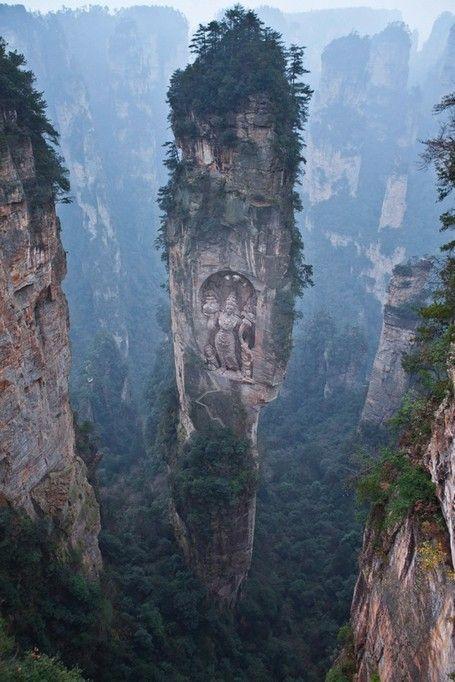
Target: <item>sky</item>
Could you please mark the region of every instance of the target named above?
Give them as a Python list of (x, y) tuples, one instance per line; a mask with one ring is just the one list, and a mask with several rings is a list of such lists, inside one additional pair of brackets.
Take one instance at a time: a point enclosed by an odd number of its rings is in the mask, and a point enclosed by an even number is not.
[[(245, 0), (240, 3), (251, 8), (266, 4), (288, 12), (293, 12), (342, 7), (366, 6), (375, 8), (392, 9), (397, 9), (401, 11), (404, 20), (412, 30), (418, 29), (420, 40), (424, 40), (428, 36), (434, 19), (445, 10), (455, 12), (455, 0)], [(183, 12), (189, 21), (191, 28), (214, 17), (222, 9), (233, 4), (224, 0), (153, 0), (149, 2), (145, 0), (93, 0), (89, 3), (85, 0), (16, 0), (7, 4), (23, 4), (31, 9), (45, 11), (52, 9), (57, 9), (63, 5), (72, 8), (90, 4), (100, 4), (104, 6), (117, 7), (138, 4), (164, 5), (171, 6)]]

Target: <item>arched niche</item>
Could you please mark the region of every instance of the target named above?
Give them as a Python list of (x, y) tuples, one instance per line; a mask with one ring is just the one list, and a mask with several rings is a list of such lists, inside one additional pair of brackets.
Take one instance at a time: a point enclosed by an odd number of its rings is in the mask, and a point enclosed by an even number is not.
[(257, 296), (253, 286), (246, 276), (230, 270), (224, 270), (211, 274), (200, 287), (200, 305), (205, 324), (205, 336), (203, 347), (205, 361), (208, 369), (221, 372), (229, 378), (250, 382), (253, 374), (253, 352), (255, 341), (255, 328)]

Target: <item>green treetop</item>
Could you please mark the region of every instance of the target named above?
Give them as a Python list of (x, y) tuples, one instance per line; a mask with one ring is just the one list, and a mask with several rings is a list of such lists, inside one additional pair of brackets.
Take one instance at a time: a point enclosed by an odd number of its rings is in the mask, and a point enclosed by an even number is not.
[(34, 88), (35, 77), (31, 71), (23, 69), (25, 58), (16, 52), (7, 51), (6, 42), (0, 38), (0, 109), (5, 113), (15, 111), (18, 117), (4, 116), (4, 130), (2, 136), (4, 141), (22, 135), (28, 136), (32, 143), (35, 163), (37, 183), (40, 187), (39, 197), (50, 197), (68, 202), (67, 194), (69, 187), (68, 174), (62, 163), (62, 159), (56, 150), (58, 143), (58, 133), (49, 121), (46, 115), (46, 104), (42, 94)]
[(190, 131), (189, 123), (193, 114), (201, 118), (218, 117), (221, 127), (227, 114), (239, 111), (253, 95), (264, 95), (268, 97), (276, 123), (279, 147), (292, 181), (297, 179), (299, 165), (302, 160), (303, 141), (301, 135), (307, 116), (308, 104), (312, 93), (308, 85), (302, 83), (300, 77), (307, 72), (303, 65), (303, 48), (293, 45), (289, 50), (285, 49), (280, 34), (264, 26), (256, 14), (238, 5), (226, 12), (222, 20), (199, 26), (190, 45), (196, 59), (183, 70), (177, 70), (172, 77), (168, 97), (171, 108), (171, 122), (177, 137), (184, 131)]

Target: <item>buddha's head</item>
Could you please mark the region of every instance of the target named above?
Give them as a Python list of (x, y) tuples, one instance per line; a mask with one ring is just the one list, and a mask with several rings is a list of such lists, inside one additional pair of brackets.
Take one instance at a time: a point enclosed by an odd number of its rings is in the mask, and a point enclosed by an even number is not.
[(236, 297), (234, 293), (230, 293), (226, 300), (224, 309), (226, 313), (231, 315), (235, 314), (239, 315), (239, 310)]

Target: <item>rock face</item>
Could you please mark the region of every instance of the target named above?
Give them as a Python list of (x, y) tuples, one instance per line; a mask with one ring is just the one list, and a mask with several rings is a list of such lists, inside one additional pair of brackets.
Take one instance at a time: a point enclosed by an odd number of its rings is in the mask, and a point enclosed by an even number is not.
[(98, 7), (82, 10), (68, 10), (44, 15), (26, 11), (24, 7), (3, 5), (0, 9), (0, 33), (10, 47), (24, 54), (48, 103), (49, 116), (60, 135), (61, 150), (70, 173), (72, 204), (59, 207), (64, 248), (68, 251), (68, 274), (64, 286), (70, 306), (74, 375), (77, 379), (88, 358), (94, 336), (100, 331), (111, 334), (126, 364), (134, 399), (142, 395), (142, 383), (149, 375), (151, 358), (161, 338), (156, 319), (156, 308), (163, 296), (160, 285), (166, 277), (154, 245), (159, 218), (155, 195), (165, 179), (163, 168), (163, 144), (169, 137), (167, 121), (166, 91), (170, 74), (187, 59), (187, 22), (176, 10), (162, 7), (133, 7), (114, 12)]
[[(304, 307), (324, 308), (343, 326), (346, 322), (359, 324), (366, 330), (369, 347), (369, 362), (373, 361), (382, 322), (382, 309), (387, 301), (387, 286), (395, 266), (403, 261), (437, 251), (440, 241), (434, 226), (438, 221), (438, 209), (433, 185), (419, 167), (420, 141), (437, 133), (437, 122), (432, 114), (434, 103), (439, 101), (453, 79), (453, 61), (450, 45), (452, 40), (447, 29), (441, 37), (448, 45), (440, 44), (438, 64), (433, 66), (430, 75), (422, 66), (418, 80), (419, 89), (410, 86), (409, 63), (413, 64), (410, 35), (403, 24), (394, 23), (375, 35), (363, 37), (353, 33), (332, 41), (323, 52), (320, 84), (316, 91), (309, 120), (306, 174), (303, 183), (303, 202), (306, 208), (302, 231), (308, 256), (314, 267), (315, 287), (304, 300)], [(413, 65), (412, 86), (416, 86), (416, 73)]]
[[(52, 520), (62, 539), (62, 543), (80, 551), (87, 575), (96, 576), (101, 566), (98, 538), (100, 527), (99, 509), (93, 490), (87, 481), (85, 464), (76, 456), (73, 420), (68, 398), (68, 376), (70, 365), (67, 304), (61, 288), (66, 269), (65, 255), (60, 240), (60, 228), (53, 201), (37, 199), (34, 152), (29, 136), (17, 129), (15, 111), (1, 109), (0, 124), (2, 141), (0, 164), (0, 494), (1, 504), (24, 510), (32, 517), (44, 516)], [(5, 136), (5, 125), (16, 130), (15, 136)]]
[[(224, 146), (212, 121), (196, 121), (197, 135), (176, 140), (187, 169), (178, 182), (179, 211), (173, 214), (167, 226), (174, 349), (179, 402), (179, 421), (182, 441), (186, 441), (193, 432), (202, 432), (211, 426), (227, 427), (239, 438), (248, 441), (252, 466), (257, 467), (257, 426), (260, 408), (276, 396), (282, 381), (290, 348), (292, 317), (289, 312), (292, 229), (291, 187), (276, 156), (274, 122), (267, 99), (254, 97), (243, 111), (230, 117), (227, 135), (237, 140), (234, 147)], [(255, 513), (255, 489), (243, 494), (228, 518), (218, 518), (212, 525), (209, 544), (202, 550), (186, 513), (174, 506), (173, 516), (178, 538), (190, 563), (216, 598), (232, 604), (250, 565)]]
[(360, 573), (355, 590), (351, 614), (357, 667), (356, 682), (370, 682), (375, 672), (383, 682), (413, 682), (417, 680), (440, 682), (447, 680), (455, 668), (454, 625), (455, 611), (454, 607), (455, 587), (452, 575), (452, 568), (443, 538), (436, 547), (438, 565), (429, 569), (422, 560), (422, 550), (433, 538), (435, 529), (423, 530), (415, 519), (410, 517), (395, 531), (393, 536), (378, 546), (374, 530), (367, 529), (361, 558)]
[(384, 310), (384, 316), (381, 334), (361, 418), (361, 423), (370, 423), (381, 426), (395, 414), (409, 385), (409, 376), (402, 367), (402, 360), (405, 354), (410, 351), (416, 329), (419, 323), (418, 308), (424, 304), (429, 283), (428, 281), (431, 269), (431, 263), (425, 259), (413, 264), (397, 266), (389, 283), (387, 301)]
[[(419, 680), (443, 682), (455, 672), (455, 645), (454, 518), (454, 470), (455, 401), (450, 396), (441, 406), (436, 415), (431, 440), (422, 458), (422, 463), (428, 470), (436, 486), (436, 493), (444, 521), (421, 521), (416, 510), (397, 526), (379, 534), (376, 530), (375, 518), (371, 519), (366, 530), (360, 561), (360, 573), (355, 590), (351, 613), (357, 674), (354, 679), (358, 682), (368, 682), (375, 672), (383, 682), (408, 682)], [(452, 381), (455, 378), (452, 366)]]
[(330, 9), (313, 9), (309, 11), (289, 12), (283, 12), (273, 7), (266, 5), (258, 9), (259, 16), (270, 26), (282, 34), (287, 44), (307, 44), (305, 52), (310, 73), (307, 77), (312, 87), (318, 90), (318, 80), (321, 68), (321, 53), (328, 44), (335, 39), (353, 33), (363, 35), (372, 35), (384, 29), (387, 25), (401, 20), (401, 14), (398, 10), (382, 9), (375, 9), (368, 7), (346, 7)]

